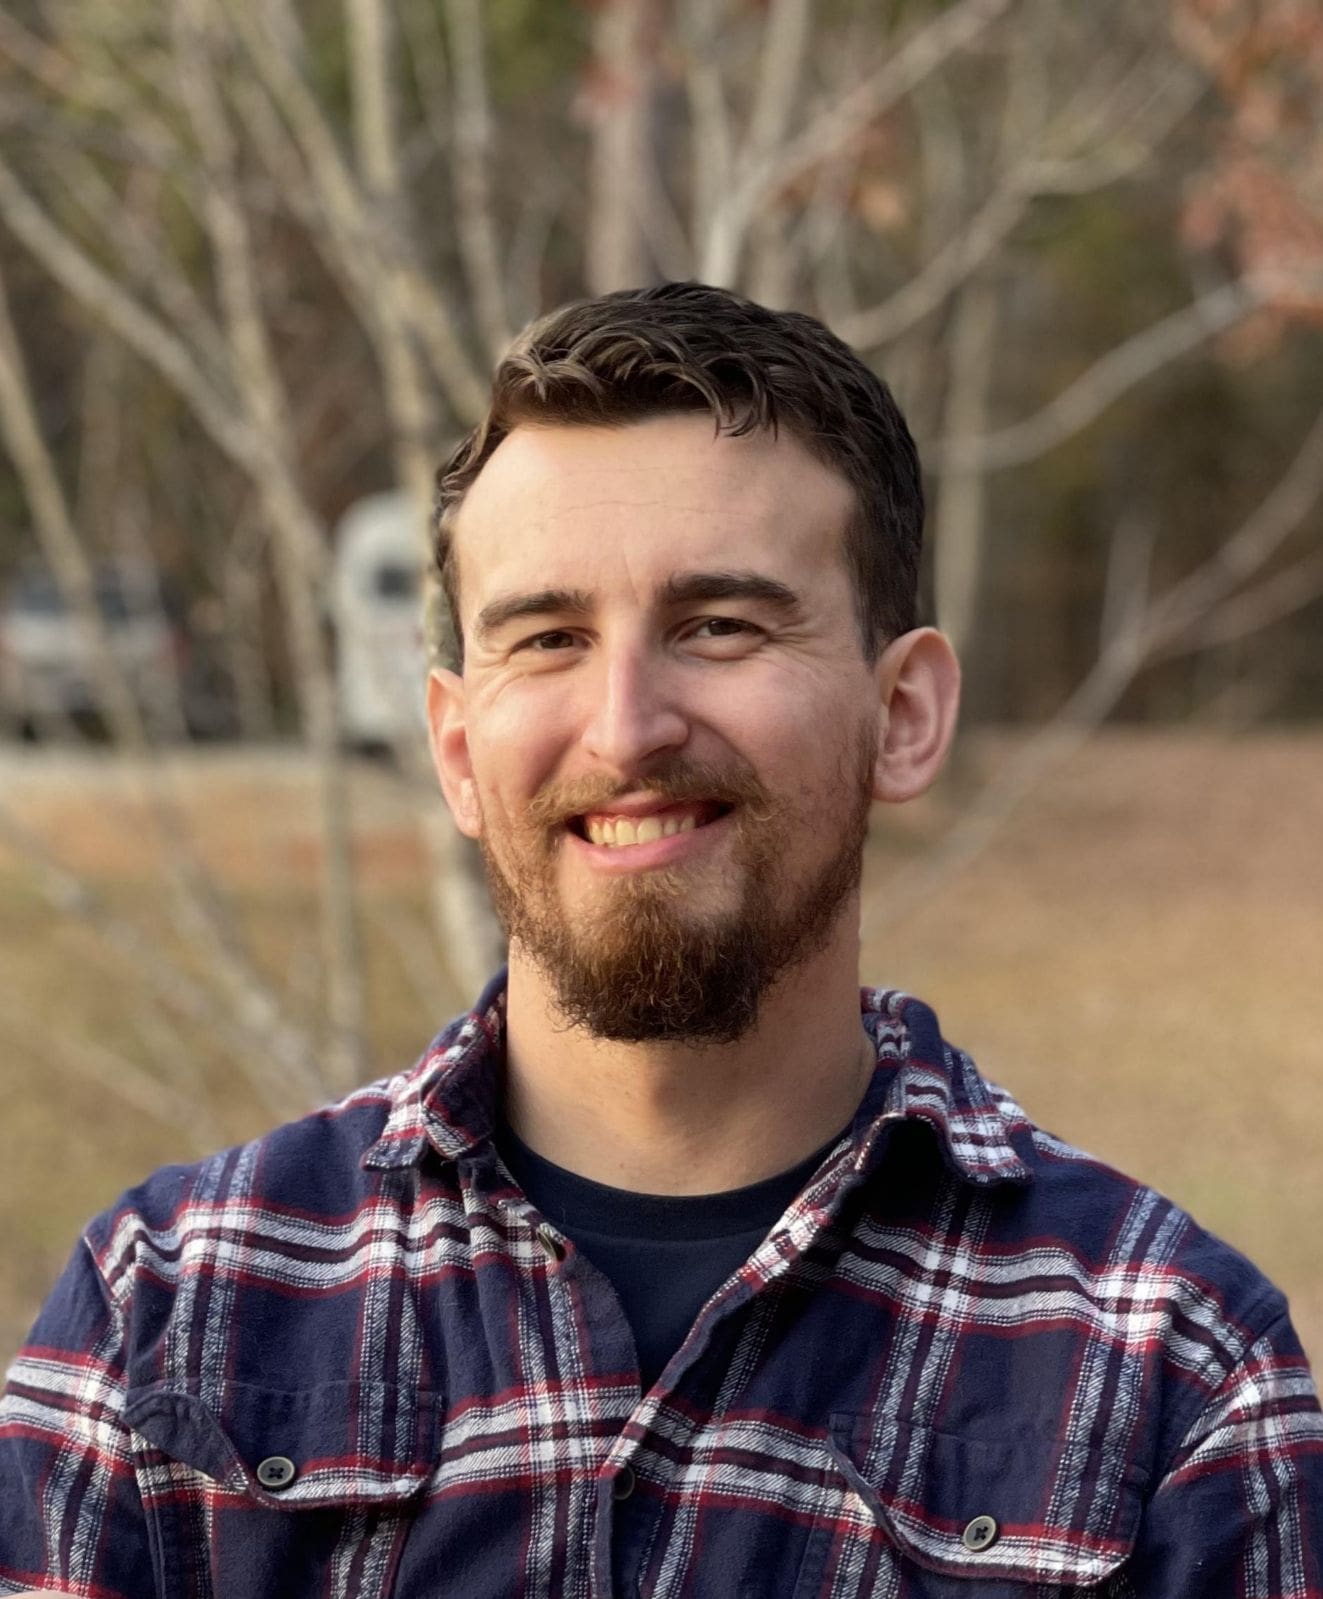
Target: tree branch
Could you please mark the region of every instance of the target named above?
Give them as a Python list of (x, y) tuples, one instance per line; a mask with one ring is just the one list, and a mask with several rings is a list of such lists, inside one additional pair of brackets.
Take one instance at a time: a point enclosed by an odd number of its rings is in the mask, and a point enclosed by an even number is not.
[[(1116, 622), (1093, 667), (1052, 719), (1039, 729), (988, 784), (923, 862), (896, 873), (868, 903), (864, 917), (864, 937), (877, 930), (883, 916), (893, 918), (928, 898), (980, 855), (1008, 818), (1056, 765), (1079, 749), (1115, 707), (1140, 671), (1154, 660), (1202, 647), (1203, 640), (1194, 636), (1201, 621), (1211, 616), (1216, 627), (1217, 607), (1237, 585), (1268, 561), (1323, 496), (1323, 416), (1321, 412), (1285, 473), (1263, 501), (1213, 557), (1154, 601), (1117, 608)], [(1313, 572), (1320, 560), (1316, 554), (1299, 567)]]
[(324, 1096), (325, 1088), (309, 1038), (272, 1008), (260, 990), (228, 991), (220, 1004), (175, 957), (171, 950), (143, 933), (139, 927), (104, 904), (84, 881), (57, 860), (0, 800), (0, 831), (34, 875), (46, 900), (56, 910), (89, 926), (121, 961), (125, 971), (151, 991), (160, 1005), (183, 1011), (200, 1035), (223, 1042), (265, 1104), (281, 1117), (304, 1113)]
[(454, 108), (451, 147), (452, 180), (456, 199), (456, 226), (468, 287), (487, 351), (494, 362), (503, 352), (512, 334), (505, 302), (503, 262), (495, 223), (495, 210), (490, 181), (493, 136), (484, 51), (483, 26), (479, 0), (446, 0), (445, 10), (450, 46)]
[[(213, 315), (178, 267), (161, 249), (142, 222), (140, 193), (119, 194), (106, 180), (94, 162), (62, 145), (42, 151), (48, 167), (109, 248), (119, 253), (135, 292), (154, 297), (187, 350), (195, 352), (200, 369), (217, 389), (223, 389), (229, 365), (223, 338)], [(133, 176), (150, 182), (154, 176), (137, 171)]]
[(137, 764), (150, 747), (140, 707), (98, 612), (92, 568), (75, 531), (62, 488), (36, 422), (22, 360), (0, 276), (0, 422), (20, 474), (47, 557), (93, 650), (96, 691), (104, 703), (119, 746), (128, 758), (138, 792), (154, 822), (163, 850), (162, 859), (179, 930), (200, 952), (225, 989), (232, 1004), (259, 1008), (274, 1032), (278, 1025), (279, 1007), (248, 958), (232, 920), (197, 861), (177, 806), (168, 799), (164, 771), (148, 783)]
[(1192, 625), (1183, 638), (1175, 635), (1166, 643), (1155, 646), (1151, 658), (1154, 662), (1168, 660), (1239, 640), (1260, 631), (1318, 601), (1323, 594), (1323, 550), (1316, 550), (1241, 593), (1233, 595), (1200, 621)]
[(1265, 565), (1310, 512), (1323, 492), (1323, 413), (1319, 414), (1287, 471), (1234, 536), (1223, 542), (1215, 554), (1171, 588), (1153, 609), (1146, 626), (1145, 650), (1150, 653), (1167, 648), (1174, 639), (1196, 627), (1246, 580)]
[[(1114, 183), (1134, 172), (1194, 105), (1201, 91), (1188, 72), (1165, 76), (1153, 93), (1152, 106), (1147, 98), (1125, 119), (1099, 125), (1102, 111), (1111, 108), (1120, 117), (1119, 93), (1081, 116), (1069, 106), (1036, 136), (1044, 150), (1056, 146), (1063, 154), (1020, 154), (975, 214), (952, 227), (944, 244), (886, 300), (837, 326), (840, 336), (856, 348), (870, 351), (895, 340), (937, 308), (1003, 244), (1039, 196), (1083, 193)], [(1140, 133), (1131, 126), (1156, 105)], [(1080, 151), (1092, 138), (1104, 141), (1096, 148)]]
[(766, 161), (785, 141), (792, 109), (796, 101), (807, 39), (811, 0), (772, 0), (764, 27), (756, 90), (745, 143), (739, 157), (741, 165), (755, 165)]
[(361, 1078), (365, 1054), (363, 978), (352, 883), (350, 824), (346, 780), (340, 755), (334, 682), (322, 634), (324, 551), (323, 531), (296, 487), (286, 420), (289, 408), (268, 338), (255, 275), (252, 237), (234, 189), (235, 142), (215, 85), (210, 0), (179, 0), (176, 33), (177, 66), (183, 97), (211, 177), (203, 207), (216, 259), (219, 286), (236, 373), (236, 386), (253, 408), (255, 424), (270, 443), (255, 479), (276, 536), (275, 550), (306, 734), (318, 765), (322, 826), (322, 939), (331, 1057), (338, 1087), (347, 1089)]
[(680, 35), (684, 51), (686, 91), (690, 117), (690, 168), (691, 236), (696, 241), (706, 237), (727, 192), (734, 163), (734, 140), (722, 74), (719, 49), (719, 31), (726, 14), (726, 0), (683, 0), (679, 10)]
[[(797, 104), (808, 33), (810, 0), (773, 0), (765, 26), (756, 92), (745, 148), (740, 157), (740, 167), (756, 162), (784, 143), (793, 106)], [(779, 206), (770, 200), (753, 220), (750, 231), (750, 293), (762, 303), (783, 304), (792, 294), (793, 263), (784, 214)]]
[(188, 402), (200, 422), (220, 448), (234, 462), (249, 471), (262, 454), (262, 441), (253, 431), (237, 420), (232, 396), (222, 395), (179, 337), (96, 265), (72, 236), (52, 222), (18, 180), (10, 166), (0, 156), (0, 216), (56, 282), (160, 373)]
[(450, 313), (435, 287), (411, 260), (406, 239), (382, 217), (373, 214), (345, 162), (323, 112), (288, 51), (287, 44), (272, 31), (264, 11), (230, 0), (230, 14), (253, 68), (294, 133), (318, 195), (328, 243), (337, 251), (343, 280), (354, 287), (357, 308), (368, 332), (379, 331), (383, 315), (403, 316), (425, 350), (455, 415), (466, 422), (476, 418), (486, 406), (486, 388), (458, 339)]
[(737, 178), (734, 189), (717, 212), (701, 251), (700, 274), (709, 283), (729, 283), (734, 278), (749, 223), (770, 195), (806, 174), (879, 118), (953, 54), (969, 45), (1009, 9), (1014, 0), (958, 0), (915, 31), (877, 72), (814, 117), (800, 133), (778, 149), (768, 152)]
[(957, 230), (927, 263), (883, 302), (838, 323), (836, 330), (850, 346), (867, 352), (895, 340), (940, 305), (981, 266), (1006, 239), (1027, 210), (1032, 197), (1022, 178), (1016, 176), (996, 188), (973, 218)]
[(1018, 423), (978, 437), (944, 439), (938, 446), (932, 463), (936, 470), (1004, 469), (1034, 459), (1083, 429), (1122, 395), (1164, 367), (1249, 316), (1269, 299), (1272, 291), (1261, 277), (1244, 277), (1199, 295), (1190, 305), (1168, 315), (1113, 348), (1038, 412)]
[(108, 72), (96, 73), (89, 71), (85, 63), (75, 62), (18, 22), (13, 16), (0, 8), (0, 49), (22, 73), (45, 89), (57, 103), (65, 103), (74, 95), (81, 106), (108, 114), (113, 119), (133, 123), (136, 138), (146, 138), (142, 148), (151, 153), (153, 164), (167, 164), (180, 153), (179, 141), (166, 120), (140, 100), (124, 76)]
[(589, 185), (590, 201), (585, 243), (585, 272), (590, 292), (600, 293), (644, 283), (650, 275), (639, 198), (647, 190), (654, 73), (649, 33), (657, 0), (603, 0), (594, 28), (595, 70), (600, 84), (593, 119)]
[(0, 269), (0, 430), (24, 491), (43, 552), (65, 596), (93, 668), (93, 680), (117, 739), (130, 749), (145, 749), (149, 739), (140, 708), (121, 662), (114, 651), (98, 607), (94, 572), (76, 533), (63, 490), (37, 420), (28, 373), (12, 320), (4, 274)]
[(199, 1156), (213, 1149), (218, 1141), (214, 1118), (200, 1099), (180, 1092), (169, 1082), (98, 1039), (84, 1037), (76, 1041), (59, 1029), (43, 1026), (7, 1007), (0, 1014), (0, 1033), (11, 1056), (46, 1062), (60, 1072), (93, 1086), (100, 1096), (119, 1100), (148, 1121), (165, 1125), (183, 1133), (190, 1149)]
[(352, 92), (353, 125), (358, 165), (371, 195), (390, 206), (400, 194), (403, 186), (397, 134), (397, 119), (393, 88), (392, 63), (395, 42), (393, 10), (377, 0), (345, 0)]

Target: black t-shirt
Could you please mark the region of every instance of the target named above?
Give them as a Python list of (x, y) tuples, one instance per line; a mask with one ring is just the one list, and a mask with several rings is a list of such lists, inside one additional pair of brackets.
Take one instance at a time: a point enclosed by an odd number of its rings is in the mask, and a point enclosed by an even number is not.
[(604, 1185), (562, 1168), (532, 1151), (507, 1125), (498, 1132), (497, 1145), (505, 1164), (532, 1203), (569, 1238), (612, 1284), (634, 1336), (644, 1392), (651, 1387), (688, 1333), (701, 1307), (718, 1287), (747, 1261), (817, 1168), (836, 1138), (788, 1171), (748, 1187), (702, 1196), (662, 1196), (636, 1193)]

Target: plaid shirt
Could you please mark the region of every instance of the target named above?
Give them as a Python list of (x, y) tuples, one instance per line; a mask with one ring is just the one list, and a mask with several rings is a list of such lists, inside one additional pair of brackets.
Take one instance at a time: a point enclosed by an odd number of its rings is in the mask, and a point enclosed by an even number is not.
[(505, 1008), (496, 984), (473, 1013), (448, 1027), (413, 1071), (202, 1165), (162, 1170), (92, 1226), (13, 1368), (0, 1415), (0, 1592), (45, 1586), (103, 1599), (441, 1599), (609, 1599), (832, 1599), (1034, 1595), (1323, 1597), (1323, 1418), (1282, 1298), (1250, 1264), (1165, 1200), (1042, 1133), (940, 1036), (931, 1011), (902, 994), (865, 990), (862, 1019), (876, 1044), (878, 1068), (852, 1125), (748, 1262), (711, 1297), (654, 1389), (640, 1393), (630, 1333), (606, 1280), (527, 1203), (491, 1148)]

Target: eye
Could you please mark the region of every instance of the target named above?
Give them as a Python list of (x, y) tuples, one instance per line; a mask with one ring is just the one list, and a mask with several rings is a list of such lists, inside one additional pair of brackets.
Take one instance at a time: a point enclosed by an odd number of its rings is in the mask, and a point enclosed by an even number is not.
[(531, 651), (537, 653), (544, 653), (561, 650), (574, 644), (574, 634), (567, 630), (557, 629), (540, 633), (522, 641), (515, 646), (516, 651)]
[(752, 624), (738, 618), (722, 616), (702, 618), (692, 629), (691, 637), (705, 637), (713, 639), (735, 637), (745, 634), (752, 634), (761, 631)]

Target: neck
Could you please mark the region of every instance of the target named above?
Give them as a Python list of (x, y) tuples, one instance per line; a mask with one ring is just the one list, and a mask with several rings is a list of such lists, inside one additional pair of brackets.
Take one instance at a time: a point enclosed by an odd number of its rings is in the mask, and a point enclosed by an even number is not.
[(853, 1115), (871, 1074), (875, 1055), (859, 1018), (858, 933), (852, 917), (824, 950), (784, 975), (765, 997), (753, 1029), (733, 1043), (621, 1042), (601, 1039), (565, 1022), (545, 974), (512, 945), (508, 987), (506, 1113), (517, 1136), (545, 1158), (596, 1181), (637, 1192), (674, 1195), (713, 1193), (751, 1184), (790, 1168), (835, 1135)]

